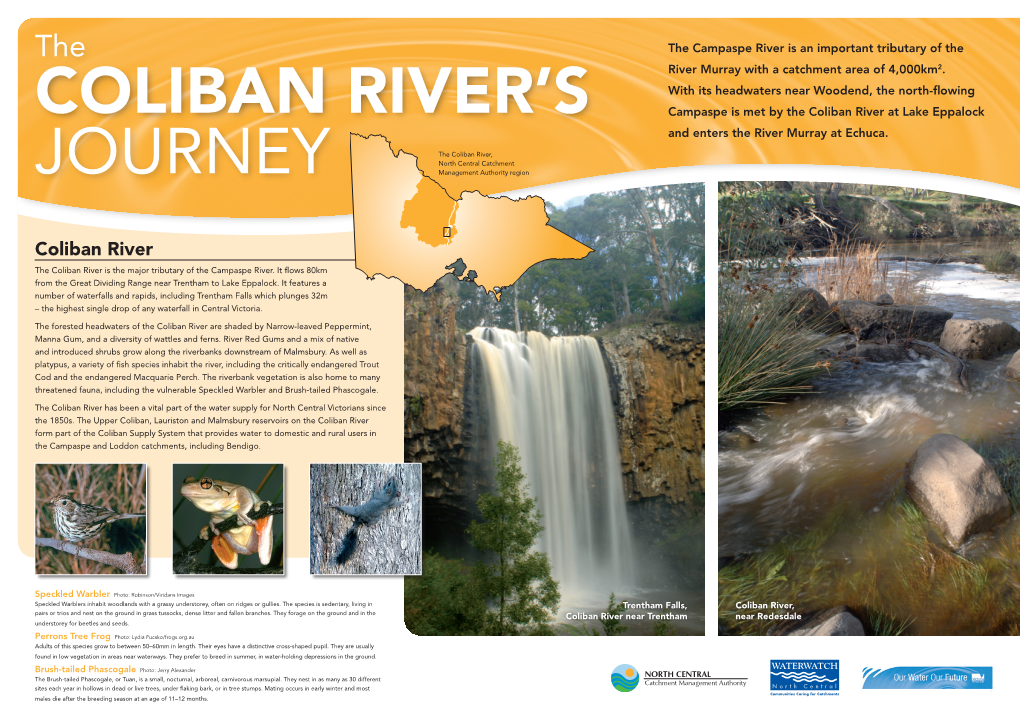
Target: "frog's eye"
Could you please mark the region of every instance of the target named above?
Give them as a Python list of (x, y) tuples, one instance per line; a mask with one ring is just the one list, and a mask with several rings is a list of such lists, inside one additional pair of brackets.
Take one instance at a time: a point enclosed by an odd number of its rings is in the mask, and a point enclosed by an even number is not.
[(202, 489), (209, 490), (213, 485), (213, 481), (209, 478), (203, 478), (200, 483)]

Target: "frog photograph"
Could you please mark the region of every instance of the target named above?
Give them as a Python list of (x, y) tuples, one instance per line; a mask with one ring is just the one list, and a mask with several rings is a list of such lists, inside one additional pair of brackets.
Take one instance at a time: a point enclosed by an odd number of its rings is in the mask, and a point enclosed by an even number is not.
[(422, 477), (421, 463), (404, 464), (312, 464), (310, 470), (310, 565), (312, 574), (420, 575), (422, 571)]
[(145, 464), (87, 464), (37, 464), (35, 468), (35, 516), (36, 574), (146, 574), (146, 519), (147, 497)]
[(174, 464), (173, 565), (174, 574), (284, 574), (283, 521), (284, 474), (282, 464)]

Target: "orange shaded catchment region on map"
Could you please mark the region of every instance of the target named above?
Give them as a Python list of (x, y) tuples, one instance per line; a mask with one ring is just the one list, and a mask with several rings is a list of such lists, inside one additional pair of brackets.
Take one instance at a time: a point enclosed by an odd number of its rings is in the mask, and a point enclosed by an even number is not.
[(590, 253), (592, 249), (549, 226), (543, 198), (532, 196), (519, 200), (489, 197), (478, 192), (464, 192), (459, 199), (452, 199), (443, 187), (420, 171), (416, 155), (402, 151), (394, 152), (388, 139), (377, 135), (366, 137), (351, 133), (351, 153), (355, 234), (356, 266), (368, 276), (395, 277), (421, 291), (427, 290), (459, 260), (467, 267), (462, 278), (474, 270), (474, 281), (488, 292), (510, 286), (532, 265), (548, 259), (581, 259)]
[(401, 228), (413, 227), (417, 232), (418, 240), (434, 247), (450, 243), (457, 233), (456, 226), (457, 202), (452, 199), (439, 184), (429, 178), (423, 176), (417, 187), (417, 192), (413, 197), (405, 202), (400, 223)]

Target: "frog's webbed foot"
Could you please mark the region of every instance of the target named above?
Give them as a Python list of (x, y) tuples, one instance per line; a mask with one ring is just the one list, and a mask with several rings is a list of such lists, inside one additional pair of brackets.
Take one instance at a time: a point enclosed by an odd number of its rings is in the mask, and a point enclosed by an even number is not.
[(254, 529), (248, 526), (243, 526), (222, 532), (212, 541), (213, 551), (226, 568), (233, 569), (238, 568), (238, 554), (248, 555), (254, 552), (258, 547), (258, 539)]
[(272, 533), (274, 516), (270, 515), (255, 521), (256, 531), (259, 540), (258, 545), (258, 554), (262, 565), (267, 565), (271, 559), (273, 547), (273, 537)]
[(219, 535), (219, 531), (215, 529), (215, 525), (212, 521), (208, 526), (203, 526), (199, 534), (201, 539), (207, 541), (209, 540), (210, 535)]
[(229, 533), (225, 534), (217, 535), (212, 544), (213, 551), (226, 568), (231, 569), (236, 569), (238, 565), (238, 555), (237, 548), (239, 547), (233, 540)]

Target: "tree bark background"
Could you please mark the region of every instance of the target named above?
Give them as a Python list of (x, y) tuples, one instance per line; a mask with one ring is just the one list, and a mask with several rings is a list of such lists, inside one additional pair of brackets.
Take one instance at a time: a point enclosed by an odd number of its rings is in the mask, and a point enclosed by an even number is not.
[[(422, 479), (420, 464), (312, 464), (310, 472), (310, 565), (312, 574), (420, 575), (422, 571)], [(385, 511), (376, 524), (359, 526), (357, 544), (352, 557), (344, 564), (338, 564), (337, 559), (343, 539), (355, 520), (332, 506), (357, 506), (367, 502), (375, 491), (377, 483), (384, 483), (390, 477), (396, 477), (400, 499), (407, 499), (402, 505)]]

